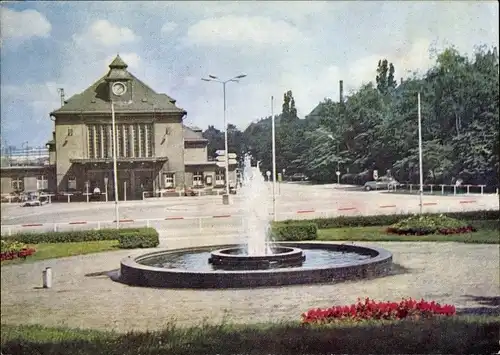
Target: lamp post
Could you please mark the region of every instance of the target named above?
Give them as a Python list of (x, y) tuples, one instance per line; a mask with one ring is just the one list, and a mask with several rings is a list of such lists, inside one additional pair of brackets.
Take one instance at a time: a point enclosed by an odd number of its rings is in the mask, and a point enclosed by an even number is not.
[(114, 104), (115, 103), (111, 102), (112, 127), (112, 133), (113, 135), (112, 140), (113, 150), (112, 148), (113, 162), (114, 187), (115, 212), (116, 228), (119, 229), (119, 217), (118, 194), (118, 189), (117, 166), (117, 157), (116, 134), (116, 128), (115, 117)]
[(273, 187), (272, 191), (273, 195), (272, 197), (273, 199), (273, 217), (274, 221), (277, 221), (276, 206), (276, 178), (277, 174), (276, 169), (276, 150), (275, 133), (275, 129), (274, 106), (274, 98), (275, 97), (271, 96), (271, 108), (272, 130), (272, 153)]
[(208, 75), (208, 78), (202, 78), (201, 80), (210, 82), (210, 81), (214, 82), (221, 83), (223, 87), (223, 105), (224, 129), (225, 135), (224, 133), (225, 149), (225, 168), (226, 182), (225, 180), (227, 201), (229, 201), (229, 160), (228, 153), (229, 155), (228, 148), (228, 133), (226, 115), (226, 84), (230, 82), (239, 82), (239, 80), (247, 76), (244, 74), (242, 74), (227, 80), (221, 80), (217, 77), (212, 75)]
[[(338, 158), (339, 152), (339, 144), (337, 141), (337, 172), (336, 170), (337, 178), (337, 183), (340, 184), (340, 166)], [(327, 136), (333, 141), (335, 141), (335, 140), (332, 134), (328, 134)]]
[(420, 186), (419, 190), (420, 204), (420, 214), (422, 214), (423, 210), (423, 169), (422, 136), (421, 113), (421, 106), (420, 93), (419, 91), (417, 96), (418, 106), (418, 129), (419, 151), (419, 170)]

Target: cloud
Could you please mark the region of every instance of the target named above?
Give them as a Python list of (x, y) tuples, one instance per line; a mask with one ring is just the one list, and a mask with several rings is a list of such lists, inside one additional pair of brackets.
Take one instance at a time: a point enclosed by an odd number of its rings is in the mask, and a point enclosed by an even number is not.
[(99, 45), (105, 47), (119, 47), (120, 45), (130, 43), (136, 41), (139, 37), (135, 34), (133, 30), (127, 27), (120, 27), (114, 25), (107, 20), (95, 20), (84, 33), (74, 35), (73, 38), (76, 43), (80, 45)]
[(168, 21), (166, 22), (165, 22), (161, 28), (161, 32), (165, 34), (167, 34), (173, 31), (178, 27), (177, 23)]
[(300, 40), (303, 36), (297, 28), (283, 20), (273, 20), (270, 18), (259, 16), (246, 17), (242, 16), (228, 15), (222, 17), (202, 20), (191, 26), (187, 32), (187, 39), (190, 44), (213, 46), (227, 44), (231, 45), (236, 44), (246, 45), (250, 44), (267, 45), (278, 45)]
[(0, 8), (1, 32), (2, 37), (7, 38), (15, 38), (26, 39), (32, 37), (49, 37), (52, 26), (45, 16), (36, 10), (29, 9), (21, 11), (17, 11), (3, 7)]

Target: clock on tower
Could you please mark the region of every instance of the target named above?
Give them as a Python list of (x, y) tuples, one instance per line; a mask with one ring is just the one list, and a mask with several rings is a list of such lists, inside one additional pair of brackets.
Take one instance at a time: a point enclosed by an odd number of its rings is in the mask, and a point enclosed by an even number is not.
[(128, 66), (122, 59), (118, 54), (117, 56), (112, 62), (109, 66), (110, 70), (106, 76), (106, 80), (109, 86), (109, 93), (110, 101), (121, 102), (131, 102), (131, 76), (127, 69)]

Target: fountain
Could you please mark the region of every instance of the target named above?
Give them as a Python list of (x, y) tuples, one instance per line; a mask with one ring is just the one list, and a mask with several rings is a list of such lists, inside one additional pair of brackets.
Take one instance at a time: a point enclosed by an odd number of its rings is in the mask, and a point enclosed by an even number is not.
[(246, 239), (246, 245), (239, 247), (222, 249), (213, 251), (208, 261), (213, 265), (214, 269), (231, 270), (250, 270), (276, 268), (280, 267), (301, 266), (305, 258), (301, 249), (282, 246), (273, 245), (269, 243), (270, 225), (269, 202), (270, 196), (269, 189), (259, 168), (251, 166), (251, 155), (246, 155), (244, 159), (243, 178), (243, 184), (240, 193), (243, 200), (244, 207), (243, 232)]
[(244, 213), (243, 234), (245, 242), (241, 245), (224, 245), (156, 251), (134, 258), (129, 257), (122, 260), (119, 273), (112, 279), (130, 285), (152, 287), (177, 288), (240, 288), (333, 282), (386, 275), (392, 270), (392, 253), (380, 248), (332, 243), (304, 242), (271, 242), (270, 237), (270, 220), (269, 207), (271, 198), (268, 186), (259, 168), (251, 166), (251, 158), (248, 154), (244, 159), (243, 184), (237, 196), (242, 201)]

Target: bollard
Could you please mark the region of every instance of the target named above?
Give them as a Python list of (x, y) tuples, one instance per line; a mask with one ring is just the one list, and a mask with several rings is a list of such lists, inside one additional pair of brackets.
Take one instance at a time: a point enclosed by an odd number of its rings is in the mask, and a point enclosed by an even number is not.
[(470, 191), (470, 185), (466, 185), (467, 191), (467, 195), (469, 195)]
[(445, 185), (441, 185), (441, 194), (444, 195), (444, 189)]
[(412, 193), (412, 184), (409, 185), (410, 189), (410, 193)]
[(50, 267), (45, 267), (47, 268), (43, 271), (42, 272), (43, 284), (43, 288), (51, 288), (52, 286), (52, 271)]
[(457, 192), (456, 189), (457, 191), (457, 186), (456, 185), (452, 186), (454, 187), (454, 194), (455, 196)]

